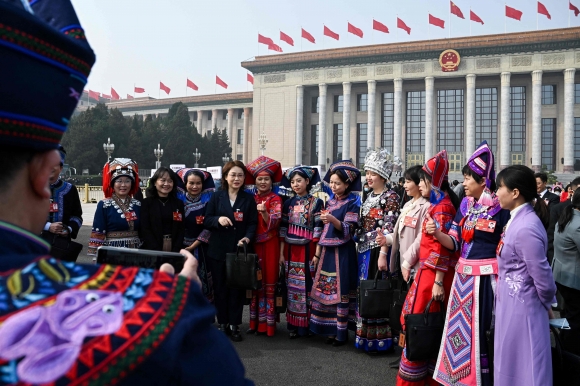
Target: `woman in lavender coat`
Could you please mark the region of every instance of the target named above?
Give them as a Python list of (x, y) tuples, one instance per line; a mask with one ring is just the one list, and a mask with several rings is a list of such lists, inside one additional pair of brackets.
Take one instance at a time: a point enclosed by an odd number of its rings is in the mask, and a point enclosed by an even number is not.
[(552, 385), (552, 373), (549, 319), (551, 315), (551, 303), (555, 302), (556, 286), (546, 257), (547, 245), (547, 238), (544, 225), (548, 218), (547, 208), (543, 200), (537, 198), (532, 169), (518, 165), (505, 168), (497, 177), (497, 195), (502, 208), (510, 210), (511, 217), (506, 226), (497, 250), (499, 272), (496, 293), (494, 356), (494, 386), (534, 385), (548, 386)]

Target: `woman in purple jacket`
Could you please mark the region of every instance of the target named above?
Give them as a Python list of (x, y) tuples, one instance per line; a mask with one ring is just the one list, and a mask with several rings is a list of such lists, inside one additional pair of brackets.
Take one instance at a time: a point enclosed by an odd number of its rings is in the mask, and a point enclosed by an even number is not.
[(551, 303), (555, 302), (556, 287), (546, 255), (547, 247), (547, 238), (544, 224), (548, 217), (546, 204), (537, 195), (533, 170), (521, 165), (513, 165), (501, 171), (497, 177), (497, 196), (502, 208), (510, 210), (511, 217), (507, 224), (497, 249), (498, 269), (499, 269), (496, 296), (494, 354), (494, 386), (535, 385), (552, 386), (552, 373), (549, 319), (551, 315)]

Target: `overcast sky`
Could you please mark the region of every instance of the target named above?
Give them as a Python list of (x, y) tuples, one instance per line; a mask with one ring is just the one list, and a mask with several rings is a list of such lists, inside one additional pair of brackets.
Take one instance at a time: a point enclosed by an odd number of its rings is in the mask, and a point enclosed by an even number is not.
[[(217, 92), (239, 92), (253, 89), (246, 79), (246, 71), (239, 63), (258, 55), (277, 54), (256, 42), (258, 33), (271, 38), (287, 53), (319, 49), (418, 40), (448, 38), (451, 25), (451, 37), (470, 36), (469, 7), (485, 22), (484, 26), (471, 21), (471, 35), (503, 33), (506, 26), (508, 32), (535, 30), (538, 19), (540, 29), (560, 28), (569, 26), (580, 26), (580, 18), (568, 9), (568, 0), (541, 0), (551, 14), (551, 20), (540, 14), (537, 20), (537, 1), (533, 0), (508, 0), (507, 5), (523, 11), (522, 21), (510, 19), (504, 24), (504, 0), (453, 0), (466, 17), (465, 21), (449, 13), (449, 0), (224, 0), (72, 0), (88, 38), (98, 58), (89, 79), (88, 88), (109, 95), (111, 86), (125, 99), (127, 93), (133, 94), (133, 85), (145, 88), (148, 95), (157, 99), (160, 81), (172, 89), (169, 97), (186, 96), (186, 77), (198, 85), (199, 91), (187, 90), (188, 95), (214, 94), (215, 90), (215, 74), (219, 75), (229, 86), (227, 90), (217, 87)], [(445, 20), (445, 30), (428, 24), (428, 13)], [(386, 34), (372, 30), (372, 18), (388, 26), (390, 33)], [(339, 42), (323, 36), (323, 23), (341, 36)], [(347, 33), (347, 21), (364, 31), (364, 38)], [(301, 26), (316, 38), (316, 45), (300, 38)], [(279, 40), (280, 30), (294, 38), (294, 48)], [(397, 14), (412, 30), (410, 35), (396, 27)], [(580, 0), (572, 0), (572, 4), (580, 7)], [(162, 90), (161, 98), (167, 97)]]

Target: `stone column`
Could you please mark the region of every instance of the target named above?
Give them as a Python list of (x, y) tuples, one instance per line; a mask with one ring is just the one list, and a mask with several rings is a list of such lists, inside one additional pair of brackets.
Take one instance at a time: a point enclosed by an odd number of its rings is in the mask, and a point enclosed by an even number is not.
[(202, 110), (198, 110), (197, 113), (197, 120), (196, 124), (198, 133), (203, 136), (202, 127), (202, 122), (203, 112)]
[(319, 139), (318, 158), (318, 162), (321, 171), (326, 171), (326, 122), (327, 100), (327, 84), (321, 83), (319, 86)]
[(402, 90), (403, 78), (394, 79), (394, 108), (393, 131), (393, 156), (399, 156), (405, 164), (405, 151), (402, 151), (403, 148), (402, 143), (402, 108), (403, 94)]
[(476, 74), (468, 74), (466, 77), (466, 117), (465, 128), (466, 126), (465, 135), (465, 148), (466, 160), (474, 153), (477, 145), (475, 142), (475, 90)]
[(249, 130), (250, 122), (250, 108), (245, 106), (244, 110), (243, 133), (243, 162), (246, 163), (249, 161), (248, 158), (248, 153), (250, 133), (250, 128)]
[(542, 135), (541, 122), (541, 113), (542, 107), (541, 102), (542, 70), (536, 70), (532, 72), (532, 169), (536, 172), (541, 171), (541, 139)]
[(575, 78), (575, 73), (576, 69), (573, 68), (564, 70), (564, 158), (563, 173), (573, 173), (574, 171), (574, 123), (574, 114), (575, 92), (574, 88)]
[(216, 109), (212, 110), (212, 120), (211, 130), (213, 133), (213, 131), (216, 126), (217, 122), (218, 111), (219, 110)]
[(367, 144), (369, 149), (375, 149), (375, 138), (376, 106), (376, 80), (367, 80), (368, 88), (368, 117), (367, 121), (368, 123), (368, 127)]
[(511, 72), (501, 72), (501, 101), (500, 134), (500, 148), (501, 152), (500, 157), (500, 169), (503, 169), (511, 164), (511, 145), (510, 132), (511, 128), (510, 103), (511, 96), (510, 83)]
[(232, 150), (232, 159), (236, 160), (237, 158), (237, 132), (234, 132), (234, 126), (233, 124), (234, 120), (234, 116), (235, 110), (232, 108), (228, 108), (227, 123), (227, 128), (228, 138), (230, 142)]
[(295, 141), (296, 145), (295, 160), (295, 165), (301, 165), (303, 162), (302, 158), (303, 146), (303, 129), (304, 125), (303, 123), (304, 95), (304, 86), (298, 85), (296, 88), (296, 120)]
[(426, 77), (425, 80), (426, 95), (425, 114), (425, 162), (434, 156), (434, 126), (433, 122), (434, 118), (433, 116), (434, 104), (434, 77)]
[(351, 82), (343, 82), (343, 122), (342, 145), (342, 159), (347, 160), (351, 158), (350, 150), (351, 116)]

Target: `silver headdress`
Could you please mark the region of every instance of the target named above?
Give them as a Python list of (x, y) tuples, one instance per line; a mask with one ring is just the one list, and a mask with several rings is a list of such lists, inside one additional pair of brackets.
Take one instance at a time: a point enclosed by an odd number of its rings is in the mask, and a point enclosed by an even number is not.
[(385, 149), (371, 150), (369, 149), (365, 158), (364, 165), (364, 171), (371, 171), (378, 174), (385, 179), (389, 179), (392, 173), (393, 169), (393, 158), (389, 151)]

